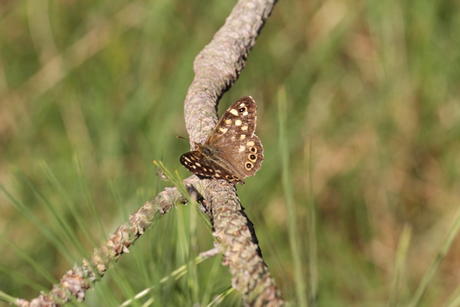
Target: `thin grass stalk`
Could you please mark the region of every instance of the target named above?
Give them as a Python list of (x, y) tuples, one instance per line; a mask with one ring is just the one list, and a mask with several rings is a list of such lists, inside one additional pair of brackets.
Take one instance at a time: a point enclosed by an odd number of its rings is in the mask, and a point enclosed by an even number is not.
[(412, 234), (411, 229), (408, 225), (404, 226), (398, 245), (396, 252), (396, 255), (393, 279), (391, 285), (391, 289), (389, 299), (388, 306), (399, 306), (401, 283), (404, 278), (405, 273), (407, 254), (411, 239)]
[(459, 307), (460, 305), (460, 286), (458, 287), (457, 287), (449, 299), (445, 306), (446, 307)]
[(60, 238), (55, 235), (52, 231), (50, 231), (49, 227), (45, 226), (30, 209), (23, 203), (17, 199), (13, 197), (13, 195), (8, 191), (7, 191), (3, 185), (0, 185), (0, 191), (2, 192), (15, 208), (15, 209), (30, 220), (50, 242), (52, 242), (64, 256), (67, 261), (71, 262), (75, 261), (72, 256)]
[(298, 232), (297, 223), (297, 216), (289, 170), (289, 147), (286, 130), (287, 106), (287, 98), (284, 90), (280, 90), (278, 94), (278, 111), (279, 133), (279, 147), (281, 159), (282, 177), (282, 182), (284, 193), (286, 208), (288, 215), (288, 229), (290, 246), (293, 259), (294, 268), (295, 284), (296, 295), (298, 306), (304, 307), (309, 305), (308, 304), (306, 293), (306, 284), (303, 273), (303, 268), (301, 260), (301, 253), (300, 248), (301, 244)]
[[(188, 267), (189, 267), (188, 263), (179, 267), (172, 272), (168, 275), (162, 278), (159, 282), (159, 284), (163, 284), (172, 279), (177, 280), (184, 276), (188, 271)], [(125, 301), (119, 307), (125, 307), (131, 305), (135, 301), (140, 299), (151, 293), (155, 287), (149, 287), (135, 294), (132, 298)], [(198, 265), (204, 261), (218, 254), (218, 249), (214, 248), (202, 253), (196, 257), (192, 261), (193, 265)]]
[(440, 264), (445, 257), (458, 233), (460, 229), (460, 209), (459, 209), (454, 220), (454, 222), (448, 233), (447, 237), (443, 244), (439, 250), (434, 260), (424, 275), (413, 297), (408, 306), (409, 307), (415, 307), (419, 304), (421, 299), (425, 293), (428, 286), (438, 269)]
[[(89, 227), (85, 224), (85, 220), (77, 210), (75, 205), (69, 197), (68, 193), (65, 189), (62, 184), (56, 176), (51, 169), (48, 164), (42, 163), (41, 167), (44, 171), (48, 179), (52, 186), (56, 188), (56, 189), (62, 197), (62, 198), (66, 200), (63, 204), (69, 211), (72, 215), (75, 221), (78, 225), (80, 230), (89, 241), (95, 246), (98, 246), (96, 241), (88, 229)], [(75, 239), (78, 244), (74, 244), (79, 249), (80, 255), (84, 255), (85, 252), (77, 238)], [(71, 226), (66, 221), (66, 227), (71, 229), (69, 230), (71, 235), (75, 237), (74, 233)], [(63, 216), (60, 212), (57, 216)]]
[(308, 301), (309, 305), (313, 307), (316, 306), (317, 295), (318, 291), (318, 276), (317, 245), (316, 218), (316, 211), (314, 199), (313, 188), (313, 182), (312, 175), (313, 171), (312, 162), (312, 147), (310, 142), (308, 145), (307, 163), (308, 175), (308, 185), (307, 189), (308, 193), (307, 199), (308, 217), (307, 231), (308, 239), (308, 257), (309, 279)]
[(10, 304), (14, 304), (17, 300), (18, 299), (14, 297), (10, 295), (9, 295), (4, 292), (0, 290), (0, 301), (2, 301), (6, 302)]
[(13, 242), (8, 240), (2, 236), (0, 236), (1, 246), (7, 249), (13, 249), (16, 256), (24, 261), (24, 262), (29, 264), (35, 271), (37, 276), (43, 277), (47, 282), (55, 284), (56, 280), (49, 271), (40, 265), (34, 257), (25, 252), (20, 248)]
[(220, 305), (225, 298), (226, 297), (232, 293), (234, 292), (234, 288), (231, 287), (229, 288), (220, 294), (214, 297), (214, 299), (206, 306), (209, 307), (216, 306)]
[[(81, 164), (79, 159), (75, 158), (74, 161), (78, 174), (77, 179), (82, 192), (83, 203), (91, 214), (96, 218), (97, 225), (101, 234), (106, 234), (107, 232), (100, 217), (100, 214), (98, 214), (95, 204), (91, 197), (88, 187), (88, 183)], [(129, 216), (127, 214), (123, 216)]]

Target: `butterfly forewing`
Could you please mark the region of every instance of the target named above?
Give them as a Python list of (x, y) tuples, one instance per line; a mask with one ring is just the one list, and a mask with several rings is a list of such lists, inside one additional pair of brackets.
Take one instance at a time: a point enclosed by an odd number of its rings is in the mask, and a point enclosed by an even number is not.
[(253, 136), (256, 126), (256, 103), (252, 97), (248, 96), (239, 99), (230, 106), (224, 113), (206, 143), (212, 146), (219, 146), (220, 143), (236, 142), (240, 141), (235, 137), (240, 135)]
[(212, 160), (199, 151), (192, 151), (183, 154), (180, 158), (180, 162), (188, 169), (193, 173), (200, 177), (209, 178), (224, 179), (230, 182), (236, 182), (240, 181), (239, 178), (231, 174), (224, 168), (220, 166)]

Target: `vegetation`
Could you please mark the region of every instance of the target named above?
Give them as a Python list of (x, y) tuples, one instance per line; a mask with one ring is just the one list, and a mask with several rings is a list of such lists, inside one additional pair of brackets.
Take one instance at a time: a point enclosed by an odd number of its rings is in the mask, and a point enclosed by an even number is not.
[[(460, 138), (460, 60), (458, 50), (460, 34), (460, 13), (455, 1), (329, 1), (279, 1), (248, 60), (247, 68), (221, 102), (220, 111), (240, 96), (251, 95), (259, 102), (258, 133), (264, 144), (266, 157), (262, 169), (237, 190), (257, 233), (265, 259), (286, 298), (294, 306), (305, 304), (323, 306), (460, 306), (459, 241), (455, 240), (459, 226)], [(48, 289), (70, 266), (81, 261), (136, 209), (170, 183), (161, 180), (151, 162), (154, 158), (184, 177), (190, 175), (178, 162), (179, 155), (188, 150), (188, 143), (176, 138), (186, 135), (183, 118), (183, 100), (193, 75), (192, 65), (195, 54), (208, 42), (228, 14), (235, 1), (125, 1), (44, 1), (3, 1), (0, 5), (0, 278), (0, 298), (16, 297), (31, 298)], [(211, 231), (194, 206), (178, 206), (154, 225), (89, 293), (86, 303), (91, 306), (116, 306), (148, 288), (152, 290), (133, 304), (149, 303), (158, 306), (190, 306), (196, 302), (205, 306), (222, 294), (222, 306), (239, 306), (239, 295), (231, 289), (229, 272), (218, 256), (204, 261), (197, 255), (213, 247)]]

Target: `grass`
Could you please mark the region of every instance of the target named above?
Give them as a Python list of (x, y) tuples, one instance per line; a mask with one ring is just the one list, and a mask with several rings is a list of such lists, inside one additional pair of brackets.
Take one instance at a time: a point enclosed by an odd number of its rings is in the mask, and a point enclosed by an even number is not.
[[(447, 1), (396, 1), (374, 2), (329, 0), (287, 2), (279, 1), (248, 60), (248, 65), (233, 88), (222, 99), (220, 111), (238, 97), (251, 94), (258, 103), (258, 132), (265, 147), (265, 160), (259, 173), (237, 191), (257, 232), (265, 260), (287, 300), (294, 306), (459, 306), (458, 242), (457, 238), (460, 167), (460, 114), (459, 93), (460, 65), (458, 53), (460, 14), (455, 4)], [(45, 1), (40, 6), (30, 2), (5, 1), (0, 4), (0, 207), (0, 300), (9, 301), (15, 297), (31, 298), (51, 288), (50, 284), (97, 246), (138, 207), (168, 184), (157, 176), (151, 160), (161, 161), (168, 169), (184, 178), (189, 173), (179, 165), (178, 158), (189, 146), (175, 136), (186, 136), (183, 118), (183, 98), (192, 79), (192, 65), (194, 57), (224, 21), (234, 2), (164, 1), (67, 1)], [(212, 232), (194, 205), (179, 206), (158, 221), (88, 294), (87, 306), (116, 306), (149, 289), (149, 293), (135, 302), (139, 305), (174, 306), (206, 305), (240, 306), (239, 295), (230, 289), (230, 275), (218, 256), (196, 264), (199, 253), (212, 248)], [(178, 268), (185, 268), (181, 279), (167, 278)]]
[(304, 265), (302, 265), (302, 257), (301, 253), (302, 245), (297, 225), (297, 216), (291, 181), (289, 173), (289, 145), (287, 141), (286, 130), (286, 124), (287, 112), (286, 107), (287, 99), (285, 91), (281, 90), (278, 96), (278, 111), (279, 133), (279, 149), (281, 158), (282, 170), (282, 182), (284, 194), (283, 196), (285, 200), (286, 204), (288, 230), (288, 234), (290, 241), (290, 245), (293, 261), (293, 267), (295, 274), (296, 300), (301, 307), (307, 306), (307, 289), (304, 274)]
[(451, 227), (448, 233), (447, 237), (442, 245), (439, 249), (437, 254), (431, 265), (427, 269), (417, 289), (408, 306), (413, 307), (418, 306), (423, 296), (426, 292), (428, 287), (435, 275), (438, 270), (441, 263), (444, 259), (452, 244), (454, 240), (457, 236), (460, 230), (460, 210), (454, 219), (454, 223)]

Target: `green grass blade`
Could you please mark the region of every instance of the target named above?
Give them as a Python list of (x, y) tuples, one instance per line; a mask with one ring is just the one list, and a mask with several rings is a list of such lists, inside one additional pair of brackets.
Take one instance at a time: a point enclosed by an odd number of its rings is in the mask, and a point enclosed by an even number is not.
[(21, 259), (23, 260), (31, 266), (38, 274), (44, 278), (51, 284), (55, 283), (58, 281), (56, 279), (52, 277), (51, 273), (40, 265), (33, 257), (26, 252), (23, 251), (19, 248), (12, 242), (7, 241), (2, 237), (0, 237), (3, 242), (2, 241), (2, 246), (6, 246), (4, 245), (6, 244), (10, 246), (8, 247), (14, 249), (15, 254)]
[(316, 211), (314, 199), (313, 185), (312, 172), (313, 174), (312, 163), (312, 156), (311, 143), (309, 143), (308, 148), (307, 162), (308, 176), (308, 186), (306, 190), (308, 191), (307, 201), (308, 217), (307, 231), (308, 237), (308, 257), (309, 279), (309, 290), (308, 301), (311, 307), (316, 306), (316, 302), (318, 294), (318, 276), (317, 245), (316, 218)]
[(407, 224), (403, 229), (399, 242), (396, 253), (394, 272), (393, 280), (392, 280), (388, 306), (399, 306), (401, 283), (405, 274), (405, 267), (408, 249), (410, 244), (411, 236), (411, 229)]
[[(176, 170), (174, 173), (164, 166), (164, 164), (160, 161), (153, 160), (153, 164), (158, 167), (162, 174), (174, 185), (187, 200), (190, 204), (197, 208), (200, 206), (195, 199), (191, 197), (186, 188), (183, 182), (183, 178), (180, 177)], [(212, 229), (212, 226), (208, 218), (206, 218), (204, 214), (199, 210), (198, 211), (200, 216), (203, 222), (207, 225), (208, 229)]]
[(419, 305), (421, 299), (425, 293), (428, 286), (438, 269), (440, 264), (445, 257), (458, 233), (460, 229), (460, 210), (458, 210), (452, 226), (449, 231), (446, 239), (441, 247), (438, 252), (434, 260), (423, 277), (413, 297), (408, 306), (409, 307), (415, 307)]
[(460, 285), (453, 293), (446, 304), (445, 307), (459, 307), (460, 305)]
[(0, 290), (0, 301), (3, 301), (8, 303), (12, 305), (16, 302), (17, 298), (14, 297), (7, 294)]
[(35, 281), (31, 279), (29, 275), (21, 272), (16, 271), (12, 271), (10, 266), (6, 266), (0, 265), (0, 274), (3, 276), (8, 276), (8, 279), (10, 283), (12, 283), (17, 284), (20, 288), (24, 285), (31, 288), (32, 289), (37, 292), (44, 290), (46, 287), (40, 283)]
[[(172, 279), (178, 280), (187, 274), (189, 265), (189, 263), (182, 265), (176, 269), (168, 275), (164, 277), (159, 281), (159, 285), (163, 284)], [(120, 307), (125, 307), (131, 305), (135, 300), (139, 300), (147, 295), (152, 292), (155, 287), (149, 287), (135, 294), (132, 298), (127, 300), (120, 305)], [(214, 248), (199, 255), (192, 260), (193, 264), (197, 266), (204, 261), (215, 256)]]
[(43, 163), (42, 166), (48, 180), (53, 188), (53, 190), (59, 193), (60, 197), (63, 201), (61, 206), (53, 204), (46, 200), (45, 200), (56, 221), (58, 221), (61, 226), (72, 242), (72, 243), (78, 250), (81, 256), (86, 256), (87, 252), (80, 242), (81, 240), (75, 236), (75, 232), (69, 222), (64, 217), (65, 213), (69, 212), (78, 226), (78, 228), (93, 245), (96, 246), (96, 242), (89, 232), (86, 224), (85, 226), (85, 220), (77, 210), (75, 205), (62, 184), (47, 164)]
[(281, 158), (282, 176), (282, 184), (284, 192), (284, 196), (288, 215), (288, 227), (290, 247), (293, 259), (295, 279), (296, 294), (298, 306), (304, 307), (308, 305), (305, 279), (303, 273), (304, 269), (301, 260), (301, 242), (299, 236), (297, 225), (297, 217), (291, 179), (290, 181), (289, 160), (289, 147), (286, 130), (287, 106), (287, 98), (284, 90), (280, 90), (278, 96), (278, 111), (279, 133), (279, 149)]
[(220, 305), (225, 298), (229, 295), (234, 292), (234, 288), (230, 287), (229, 288), (220, 294), (214, 297), (214, 299), (206, 306), (209, 307), (216, 306)]
[(78, 183), (79, 187), (82, 192), (82, 196), (83, 200), (82, 203), (86, 205), (88, 212), (92, 212), (90, 214), (96, 218), (97, 225), (101, 234), (108, 234), (103, 224), (99, 214), (96, 209), (95, 204), (91, 196), (90, 182), (88, 184), (87, 178), (84, 173), (83, 167), (78, 159), (74, 157), (74, 163), (77, 170), (77, 175)]
[(49, 226), (43, 224), (43, 222), (37, 218), (25, 204), (18, 200), (1, 185), (0, 184), (0, 189), (4, 194), (10, 201), (19, 212), (33, 223), (48, 240), (54, 244), (65, 257), (67, 261), (72, 262), (75, 260), (74, 258), (68, 250), (68, 249), (58, 236), (49, 229)]

